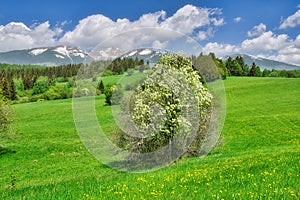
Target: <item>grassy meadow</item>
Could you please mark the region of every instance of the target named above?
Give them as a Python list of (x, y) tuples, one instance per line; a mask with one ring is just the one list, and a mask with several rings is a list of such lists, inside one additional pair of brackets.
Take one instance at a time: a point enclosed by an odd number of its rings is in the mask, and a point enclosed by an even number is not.
[[(17, 119), (14, 123), (16, 133), (8, 138), (1, 139), (1, 143), (12, 151), (0, 155), (0, 199), (300, 199), (299, 185), (300, 179), (300, 79), (239, 77), (230, 77), (224, 81), (227, 98), (227, 112), (224, 127), (218, 145), (210, 154), (203, 158), (186, 158), (157, 171), (145, 173), (128, 173), (116, 171), (102, 164), (94, 158), (82, 144), (76, 131), (73, 120), (71, 99), (20, 104), (13, 105)], [(104, 95), (96, 98), (97, 118), (107, 125), (104, 129), (113, 132), (115, 128), (109, 105), (105, 106)]]

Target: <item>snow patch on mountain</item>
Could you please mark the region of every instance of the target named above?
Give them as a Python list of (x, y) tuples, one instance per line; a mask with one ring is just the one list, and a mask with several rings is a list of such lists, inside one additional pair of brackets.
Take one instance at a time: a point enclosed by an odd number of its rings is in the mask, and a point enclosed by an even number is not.
[(95, 60), (107, 60), (114, 59), (118, 57), (123, 54), (123, 51), (118, 48), (114, 48), (110, 47), (110, 48), (95, 50), (91, 50), (93, 51), (88, 52), (88, 55), (91, 57)]
[(37, 48), (39, 49), (34, 49), (30, 51), (31, 54), (35, 56), (39, 55), (43, 53), (49, 49), (45, 48)]
[(65, 59), (65, 57), (57, 54), (55, 54), (55, 57), (63, 59)]
[(130, 56), (134, 56), (137, 52), (137, 50), (135, 50), (131, 52), (127, 55)]
[(82, 52), (74, 52), (71, 54), (77, 57), (80, 56), (81, 58), (85, 58), (85, 54)]
[(148, 49), (144, 49), (138, 53), (140, 54), (138, 55), (150, 55), (152, 52), (152, 50)]
[(62, 55), (69, 57), (69, 52), (68, 54), (67, 47), (65, 46), (58, 46), (60, 47), (56, 47), (53, 51), (54, 51)]

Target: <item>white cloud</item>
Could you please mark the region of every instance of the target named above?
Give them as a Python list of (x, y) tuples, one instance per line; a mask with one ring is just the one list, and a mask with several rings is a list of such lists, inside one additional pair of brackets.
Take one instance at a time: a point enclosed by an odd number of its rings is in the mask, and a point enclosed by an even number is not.
[(239, 52), (239, 50), (240, 50), (238, 46), (229, 44), (220, 44), (216, 42), (212, 42), (214, 43), (208, 43), (203, 47), (202, 51), (207, 54), (211, 52), (213, 52), (217, 55), (226, 55)]
[(224, 19), (220, 17), (221, 13), (220, 9), (201, 8), (190, 5), (186, 5), (180, 9), (170, 17), (166, 17), (166, 11), (145, 14), (135, 21), (131, 21), (127, 19), (119, 19), (114, 21), (102, 15), (93, 15), (81, 20), (74, 30), (68, 32), (60, 39), (60, 43), (77, 46), (84, 48), (89, 48), (94, 47), (108, 38), (115, 37), (114, 44), (120, 47), (129, 49), (149, 43), (150, 44), (158, 45), (158, 40), (161, 44), (165, 44), (170, 40), (180, 37), (184, 34), (190, 36), (198, 33), (198, 39), (205, 39), (209, 37), (213, 34), (213, 28), (224, 24)]
[(166, 48), (167, 44), (168, 46), (168, 41), (162, 42), (161, 42), (157, 40), (155, 40), (154, 42), (153, 40), (152, 47), (158, 49), (162, 49)]
[(268, 58), (270, 58), (281, 61), (289, 63), (292, 63), (300, 65), (300, 35), (298, 35), (295, 40), (290, 41), (288, 45), (284, 48), (280, 49), (276, 55), (273, 55)]
[(251, 37), (259, 36), (265, 32), (266, 30), (266, 25), (262, 23), (258, 24), (260, 25), (255, 26), (249, 31), (247, 33), (248, 36)]
[(252, 39), (248, 39), (244, 41), (243, 41), (241, 45), (242, 49), (249, 51), (259, 51), (257, 50), (264, 51), (277, 51), (289, 45), (289, 36), (285, 34), (275, 35), (273, 32), (269, 31), (267, 32), (265, 32), (258, 37)]
[(214, 30), (211, 28), (209, 28), (205, 31), (199, 31), (195, 38), (196, 38), (196, 40), (202, 41), (207, 39), (213, 37), (214, 33)]
[(12, 22), (4, 26), (0, 26), (0, 41), (1, 45), (0, 47), (0, 51), (8, 51), (18, 49), (24, 49), (43, 46), (48, 46), (55, 45), (56, 41), (55, 37), (59, 35), (62, 31), (59, 27), (52, 30), (48, 21), (43, 23), (29, 28), (24, 24), (20, 22)]
[(214, 42), (210, 42), (205, 45), (201, 50), (203, 52), (207, 54), (213, 51), (217, 56), (221, 56), (230, 55), (236, 53), (246, 53), (254, 55), (260, 55), (263, 57), (280, 61), (290, 63), (296, 64), (300, 65), (300, 33), (295, 39), (291, 39), (287, 34), (281, 34), (277, 35), (271, 31), (264, 32), (266, 28), (264, 24), (261, 24), (253, 28), (253, 30), (257, 30), (258, 33), (260, 29), (263, 33), (259, 34), (254, 38), (245, 40), (239, 44), (227, 44)]
[(241, 17), (237, 17), (232, 20), (236, 23), (237, 23), (241, 22), (242, 18)]
[(205, 40), (206, 38), (207, 40), (207, 32), (203, 31), (199, 31), (197, 36), (197, 40), (198, 39), (201, 41)]
[[(290, 16), (286, 19), (282, 21), (279, 27), (279, 29), (285, 29), (291, 27), (289, 28), (293, 28), (299, 25), (300, 25), (300, 10), (296, 11), (293, 15)], [(299, 9), (299, 4), (298, 7)]]
[(205, 53), (214, 52), (217, 56), (221, 56), (230, 55), (236, 53), (246, 53), (254, 55), (259, 55), (262, 57), (289, 63), (300, 65), (300, 33), (294, 40), (289, 38), (286, 34), (277, 35), (270, 31), (264, 33), (260, 36), (249, 40), (250, 39), (245, 40), (240, 44), (235, 45), (229, 44), (222, 44), (214, 42), (215, 43), (207, 43), (201, 51)]
[[(224, 20), (221, 16), (222, 14), (221, 9), (202, 8), (191, 5), (185, 5), (172, 15), (167, 17), (167, 13), (164, 10), (153, 13), (148, 13), (141, 16), (138, 20), (132, 21), (126, 18), (122, 19), (113, 20), (105, 16), (100, 14), (89, 16), (79, 21), (76, 27), (72, 30), (65, 32), (61, 29), (69, 22), (65, 21), (51, 28), (48, 21), (41, 24), (34, 24), (29, 27), (20, 22), (18, 23), (13, 22), (3, 26), (0, 25), (0, 51), (5, 51), (19, 49), (31, 48), (41, 46), (69, 45), (76, 46), (83, 49), (91, 49), (103, 42), (113, 46), (128, 48), (138, 47), (146, 44), (163, 47), (170, 41), (181, 37), (185, 35), (197, 38), (203, 40), (213, 36), (215, 28), (224, 24)], [(106, 41), (114, 36), (115, 41)]]

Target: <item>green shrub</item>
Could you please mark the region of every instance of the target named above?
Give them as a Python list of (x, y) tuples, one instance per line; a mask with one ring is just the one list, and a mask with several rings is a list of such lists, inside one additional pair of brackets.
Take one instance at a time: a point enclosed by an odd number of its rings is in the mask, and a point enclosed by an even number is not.
[(40, 76), (34, 84), (33, 89), (33, 94), (41, 94), (47, 91), (49, 87), (49, 81), (48, 77), (42, 76)]
[(102, 76), (110, 76), (114, 75), (113, 71), (109, 69), (107, 69), (103, 72)]
[(108, 84), (105, 88), (104, 92), (105, 96), (105, 101), (107, 105), (115, 105), (120, 104), (121, 100), (123, 96), (123, 92), (120, 86), (118, 85), (112, 84)]
[(30, 102), (30, 101), (29, 97), (25, 96), (24, 97), (20, 97), (16, 103), (26, 103)]
[(5, 135), (9, 131), (9, 127), (12, 121), (11, 114), (12, 112), (9, 103), (1, 93), (1, 90), (0, 92), (0, 135), (1, 137)]
[(22, 79), (18, 78), (20, 79), (14, 79), (14, 83), (15, 87), (16, 90), (18, 95), (20, 95), (18, 94), (24, 91), (24, 85)]
[(51, 86), (49, 89), (49, 90), (44, 93), (44, 98), (47, 100), (65, 99), (70, 98), (72, 95), (72, 88), (69, 88), (67, 84), (59, 84), (61, 85)]
[(127, 70), (127, 75), (129, 76), (133, 75), (135, 70), (131, 68)]

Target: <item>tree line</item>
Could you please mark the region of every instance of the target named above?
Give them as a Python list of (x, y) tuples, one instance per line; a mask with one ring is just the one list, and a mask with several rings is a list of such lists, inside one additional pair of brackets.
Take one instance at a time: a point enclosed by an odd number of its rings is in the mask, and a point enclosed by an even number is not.
[(227, 76), (242, 76), (265, 77), (279, 77), (296, 78), (300, 78), (300, 70), (297, 69), (293, 70), (279, 70), (271, 69), (273, 70), (265, 69), (261, 70), (259, 66), (258, 67), (254, 61), (251, 66), (246, 64), (242, 56), (238, 56), (234, 58), (230, 57), (226, 60), (221, 59), (216, 57), (214, 53), (210, 53), (207, 55), (203, 55), (202, 53), (197, 57), (192, 55), (193, 66), (194, 64), (195, 69), (199, 71), (205, 80), (205, 81), (210, 82), (219, 78), (226, 79)]
[(34, 86), (39, 77), (47, 77), (50, 84), (55, 81), (59, 77), (65, 78), (75, 76), (82, 65), (80, 64), (71, 64), (62, 66), (52, 67), (34, 67), (30, 68), (30, 66), (12, 65), (4, 64), (0, 64), (0, 85), (2, 89), (2, 94), (7, 98), (14, 101), (17, 97), (17, 87), (23, 87), (22, 91), (23, 90), (31, 90)]

